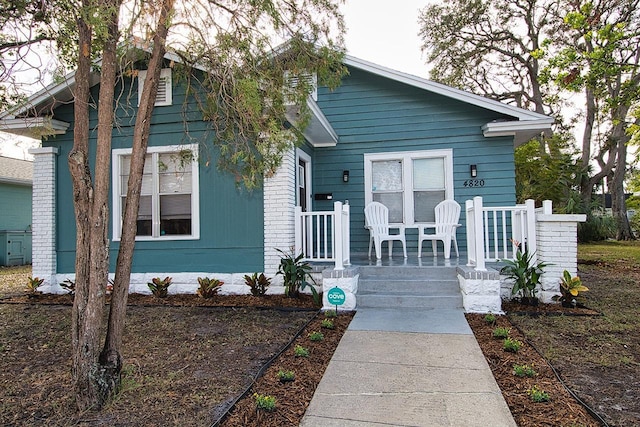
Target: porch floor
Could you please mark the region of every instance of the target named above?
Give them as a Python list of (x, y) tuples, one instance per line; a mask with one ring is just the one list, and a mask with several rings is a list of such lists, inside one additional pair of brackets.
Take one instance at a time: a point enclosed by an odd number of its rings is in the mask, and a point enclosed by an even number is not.
[(374, 254), (369, 258), (367, 253), (351, 253), (351, 266), (402, 266), (435, 267), (452, 267), (463, 266), (467, 264), (467, 258), (466, 253), (461, 253), (459, 258), (452, 255), (450, 259), (446, 260), (443, 253), (439, 253), (436, 257), (428, 253), (419, 258), (416, 253), (409, 253), (407, 258), (403, 258), (401, 250), (397, 249), (391, 258), (385, 250), (381, 259), (377, 260)]

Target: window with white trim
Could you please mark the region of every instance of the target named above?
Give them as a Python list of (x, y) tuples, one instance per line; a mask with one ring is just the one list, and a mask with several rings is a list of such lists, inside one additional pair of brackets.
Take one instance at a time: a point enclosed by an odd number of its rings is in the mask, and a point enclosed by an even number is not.
[(410, 225), (435, 221), (434, 208), (440, 201), (453, 198), (453, 167), (452, 150), (431, 150), (423, 151), (365, 154), (365, 204), (375, 201), (382, 203), (389, 209), (389, 223)]
[[(165, 106), (172, 105), (172, 76), (170, 68), (165, 68), (161, 70), (158, 86), (158, 89), (154, 106)], [(138, 70), (138, 105), (140, 101), (147, 72), (147, 70)]]
[[(197, 160), (197, 145), (181, 146), (149, 147), (145, 161), (137, 222), (137, 240), (182, 240), (199, 238), (199, 176)], [(113, 154), (113, 239), (119, 241), (121, 234), (122, 218), (130, 169), (131, 149), (114, 149)]]

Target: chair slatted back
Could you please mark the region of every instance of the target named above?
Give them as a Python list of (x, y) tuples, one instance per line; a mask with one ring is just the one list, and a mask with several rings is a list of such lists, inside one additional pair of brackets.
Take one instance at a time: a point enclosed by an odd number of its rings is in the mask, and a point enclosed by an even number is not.
[(381, 203), (377, 202), (370, 202), (365, 209), (365, 213), (366, 225), (371, 228), (374, 235), (384, 236), (388, 235), (389, 231), (388, 212), (388, 208)]
[(444, 200), (435, 207), (435, 212), (436, 234), (442, 234), (450, 232), (450, 226), (458, 224), (461, 208), (459, 204), (453, 200)]

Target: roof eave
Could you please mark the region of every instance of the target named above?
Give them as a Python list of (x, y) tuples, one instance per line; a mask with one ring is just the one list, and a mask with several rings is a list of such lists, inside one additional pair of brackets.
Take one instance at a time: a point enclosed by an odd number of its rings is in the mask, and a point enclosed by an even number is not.
[(70, 125), (69, 123), (47, 117), (29, 117), (27, 118), (13, 118), (0, 120), (0, 130), (9, 133), (22, 136), (27, 136), (32, 138), (39, 139), (44, 136), (49, 136), (65, 134)]
[[(338, 139), (337, 134), (326, 117), (322, 112), (320, 108), (314, 100), (309, 97), (307, 104), (311, 113), (311, 121), (303, 131), (304, 136), (311, 145), (315, 147), (332, 147), (337, 145)], [(285, 115), (288, 121), (295, 126), (297, 126), (297, 117), (299, 109), (294, 104), (288, 107)]]
[(518, 146), (541, 134), (550, 135), (554, 119), (547, 117), (547, 120), (531, 120), (515, 121), (493, 122), (488, 123), (482, 126), (483, 135), (487, 137), (514, 136), (514, 146)]

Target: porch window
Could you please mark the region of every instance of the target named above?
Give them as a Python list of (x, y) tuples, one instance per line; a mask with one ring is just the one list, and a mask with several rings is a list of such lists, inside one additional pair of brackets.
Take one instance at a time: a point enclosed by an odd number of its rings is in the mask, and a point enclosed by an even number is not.
[(389, 219), (390, 223), (409, 225), (434, 221), (434, 208), (441, 201), (448, 198), (453, 198), (452, 150), (434, 150), (432, 151), (420, 151), (370, 154), (365, 154), (365, 203), (376, 201), (382, 203), (389, 208)]
[[(137, 240), (156, 240), (195, 239), (199, 237), (198, 166), (196, 160), (196, 145), (185, 147), (149, 147), (145, 163), (137, 222)], [(114, 210), (113, 239), (119, 241), (121, 234), (121, 220), (126, 199), (127, 183), (130, 171), (131, 149), (114, 150), (113, 167)]]

